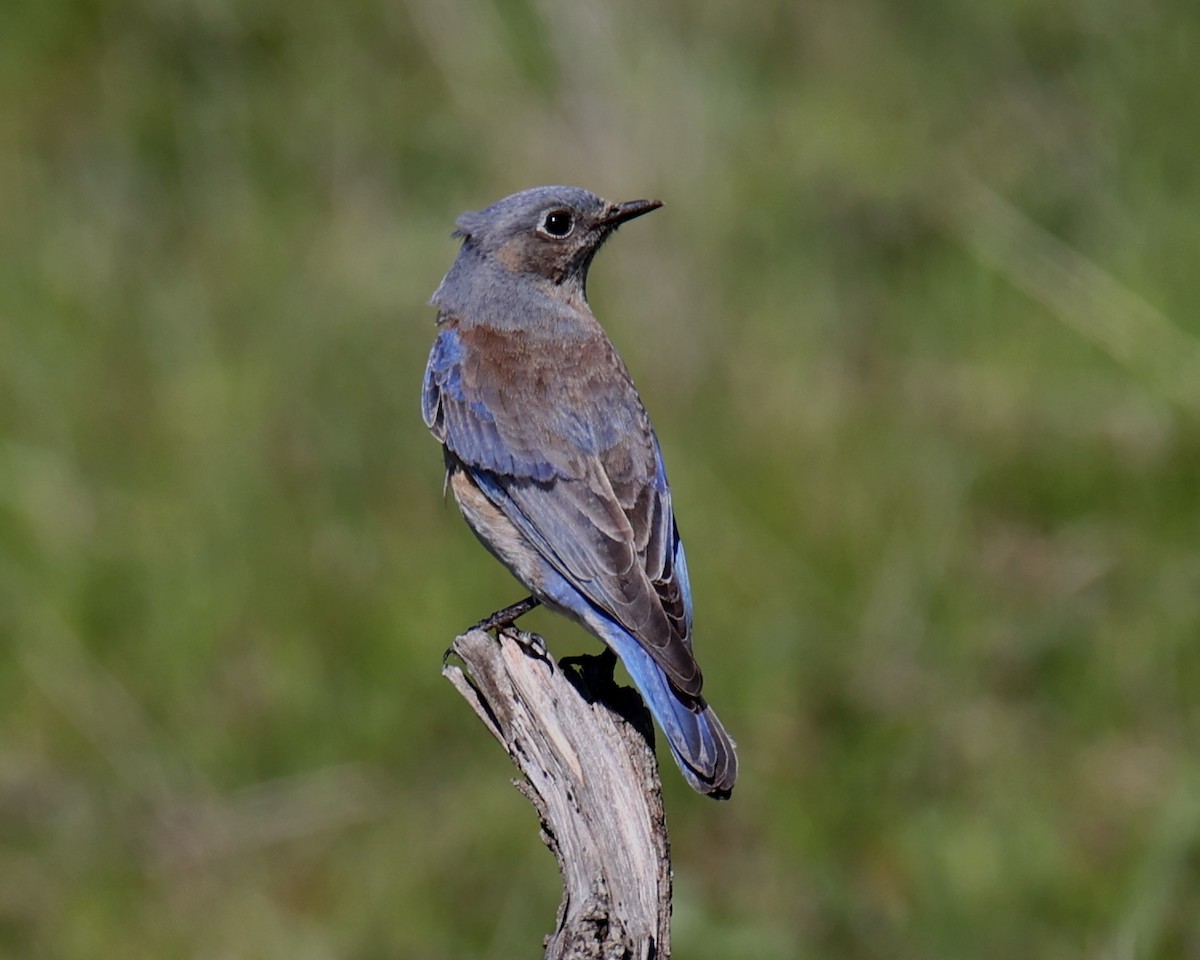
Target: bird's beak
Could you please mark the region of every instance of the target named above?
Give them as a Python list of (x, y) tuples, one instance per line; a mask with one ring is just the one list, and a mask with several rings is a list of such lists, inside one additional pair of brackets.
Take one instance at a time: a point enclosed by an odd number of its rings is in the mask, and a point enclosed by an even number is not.
[(653, 199), (641, 199), (611, 204), (601, 218), (601, 222), (604, 226), (613, 227), (659, 208), (663, 205), (661, 200)]

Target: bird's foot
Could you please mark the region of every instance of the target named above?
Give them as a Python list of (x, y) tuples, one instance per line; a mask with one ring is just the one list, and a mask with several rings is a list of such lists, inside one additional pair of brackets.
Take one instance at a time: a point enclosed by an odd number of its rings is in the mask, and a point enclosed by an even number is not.
[[(540, 605), (540, 601), (531, 596), (497, 611), (463, 631), (463, 635), (479, 630), (508, 636), (540, 659), (549, 661), (548, 649), (543, 638), (536, 634), (518, 629), (514, 624), (517, 619)], [(443, 666), (457, 653), (453, 645), (443, 654)]]
[(518, 643), (525, 651), (529, 655), (546, 663), (550, 663), (550, 654), (545, 641), (540, 635), (527, 631), (521, 630), (510, 625), (500, 629), (500, 633)]

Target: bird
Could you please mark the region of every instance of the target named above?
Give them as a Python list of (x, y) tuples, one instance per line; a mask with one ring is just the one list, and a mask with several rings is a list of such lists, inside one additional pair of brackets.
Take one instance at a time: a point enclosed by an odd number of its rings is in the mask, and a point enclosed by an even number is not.
[(703, 678), (693, 650), (693, 605), (687, 565), (658, 438), (628, 369), (588, 305), (585, 285), (594, 256), (620, 225), (663, 206), (657, 199), (611, 202), (579, 187), (541, 186), (519, 192), (456, 219), (459, 253), (429, 302), (437, 309), (437, 333), (422, 382), (423, 421), (443, 448), (447, 485), (473, 533), (531, 595), (479, 623), (498, 629), (540, 604), (577, 622), (619, 657), (663, 732), (685, 780), (698, 792), (723, 800), (730, 796), (739, 770), (735, 744), (702, 694)]

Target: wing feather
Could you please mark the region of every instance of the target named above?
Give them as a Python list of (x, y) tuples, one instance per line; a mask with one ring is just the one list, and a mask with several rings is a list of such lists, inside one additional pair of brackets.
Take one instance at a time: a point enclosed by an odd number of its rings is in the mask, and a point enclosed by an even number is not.
[[(485, 335), (476, 328), (461, 331), (452, 322), (444, 323), (427, 365), (422, 408), (426, 424), (470, 473), (479, 487), (541, 554), (589, 601), (621, 624), (640, 642), (682, 693), (698, 697), (703, 680), (691, 650), (691, 607), (686, 570), (659, 445), (629, 375), (606, 339), (581, 345), (544, 344), (538, 353), (487, 332), (489, 350), (471, 341)], [(577, 393), (556, 403), (537, 394), (551, 383), (568, 383)], [(514, 366), (525, 374), (521, 380), (504, 379)], [(603, 349), (601, 358), (578, 354)]]

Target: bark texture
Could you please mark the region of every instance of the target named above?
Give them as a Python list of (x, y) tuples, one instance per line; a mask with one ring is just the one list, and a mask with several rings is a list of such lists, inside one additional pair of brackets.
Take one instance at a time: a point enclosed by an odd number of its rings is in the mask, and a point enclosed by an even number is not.
[(497, 638), (475, 629), (455, 639), (443, 671), (517, 765), (524, 778), (514, 783), (532, 802), (541, 820), (541, 836), (558, 861), (564, 888), (555, 931), (545, 941), (546, 960), (660, 960), (670, 955), (671, 877), (669, 847), (650, 717), (637, 693), (612, 682), (611, 657), (582, 657), (560, 667), (538, 638), (507, 628)]

